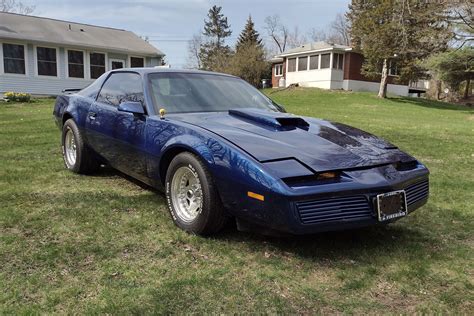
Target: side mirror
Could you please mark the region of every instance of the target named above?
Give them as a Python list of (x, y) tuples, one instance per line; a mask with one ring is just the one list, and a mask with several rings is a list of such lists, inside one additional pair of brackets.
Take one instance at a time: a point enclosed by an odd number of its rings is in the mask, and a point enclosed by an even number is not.
[(122, 102), (118, 107), (118, 111), (131, 113), (139, 115), (141, 115), (145, 114), (145, 112), (143, 106), (140, 102), (126, 101), (124, 102)]

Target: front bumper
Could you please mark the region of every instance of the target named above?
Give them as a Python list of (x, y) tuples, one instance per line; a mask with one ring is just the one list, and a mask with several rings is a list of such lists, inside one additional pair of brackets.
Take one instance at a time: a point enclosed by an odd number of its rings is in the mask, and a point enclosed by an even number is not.
[(332, 197), (321, 197), (290, 202), (290, 212), (291, 216), (289, 216), (287, 231), (296, 234), (302, 234), (318, 232), (339, 230), (376, 225), (383, 225), (401, 219), (397, 218), (392, 220), (383, 222), (379, 221), (375, 203), (375, 199), (378, 194), (400, 190), (405, 190), (407, 202), (407, 209), (409, 214), (427, 202), (429, 194), (429, 181), (427, 177), (419, 179), (409, 184), (401, 184), (389, 189), (376, 189), (356, 194), (349, 192)]
[(427, 168), (420, 164), (415, 170), (387, 174), (387, 170), (392, 167), (383, 167), (346, 173), (351, 179), (350, 181), (325, 185), (294, 188), (282, 193), (265, 192), (265, 202), (255, 201), (250, 201), (233, 206), (232, 213), (239, 219), (273, 230), (295, 234), (309, 234), (319, 232), (340, 230), (377, 225), (382, 225), (398, 220), (399, 218), (384, 222), (379, 222), (374, 200), (378, 194), (401, 190), (405, 190), (407, 199), (407, 209), (409, 214), (427, 202), (429, 193), (429, 172)]

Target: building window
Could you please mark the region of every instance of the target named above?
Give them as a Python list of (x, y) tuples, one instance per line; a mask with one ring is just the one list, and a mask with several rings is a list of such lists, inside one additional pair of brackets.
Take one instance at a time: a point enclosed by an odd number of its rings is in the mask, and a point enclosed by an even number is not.
[(298, 71), (306, 71), (308, 68), (308, 57), (299, 57), (298, 60)]
[(400, 75), (400, 71), (399, 70), (396, 62), (391, 60), (389, 62), (389, 69), (388, 74), (391, 76), (398, 76)]
[(295, 72), (296, 70), (296, 58), (290, 58), (292, 59), (288, 59), (288, 72)]
[(335, 53), (333, 57), (333, 69), (338, 69), (342, 70), (343, 68), (343, 60), (344, 56), (343, 54), (339, 54)]
[(3, 54), (4, 72), (14, 74), (26, 74), (25, 61), (25, 57), (24, 46), (22, 45), (9, 44), (3, 43)]
[(68, 60), (68, 76), (74, 78), (84, 78), (84, 53), (81, 51), (68, 50), (67, 52)]
[(283, 74), (283, 64), (276, 64), (275, 67), (275, 76), (282, 76)]
[(130, 59), (130, 63), (132, 68), (143, 67), (144, 67), (144, 58), (136, 57), (131, 57)]
[(38, 75), (47, 76), (57, 76), (57, 61), (56, 48), (38, 47), (36, 48), (37, 58), (37, 65)]
[(105, 54), (101, 53), (90, 53), (90, 73), (91, 79), (96, 79), (100, 77), (106, 71)]
[(311, 70), (318, 69), (319, 61), (319, 55), (312, 55), (314, 56), (310, 56), (310, 62), (309, 69)]
[(331, 68), (330, 67), (330, 55), (329, 53), (327, 54), (322, 54), (320, 58), (321, 58), (321, 69)]

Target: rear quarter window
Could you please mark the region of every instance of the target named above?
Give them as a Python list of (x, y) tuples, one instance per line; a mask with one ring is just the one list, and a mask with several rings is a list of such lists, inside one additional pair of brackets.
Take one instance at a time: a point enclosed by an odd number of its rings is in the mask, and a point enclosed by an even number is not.
[(105, 74), (104, 74), (88, 86), (83, 89), (77, 93), (78, 95), (95, 100), (97, 97), (104, 80), (105, 80), (106, 76)]

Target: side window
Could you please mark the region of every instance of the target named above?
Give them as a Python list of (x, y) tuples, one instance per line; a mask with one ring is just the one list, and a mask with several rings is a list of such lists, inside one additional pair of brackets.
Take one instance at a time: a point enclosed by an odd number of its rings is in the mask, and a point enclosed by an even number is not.
[(144, 97), (141, 76), (135, 73), (122, 73), (113, 73), (107, 80), (104, 84), (98, 96), (97, 101), (114, 106), (118, 106), (121, 102), (129, 101), (140, 102), (144, 105)]

